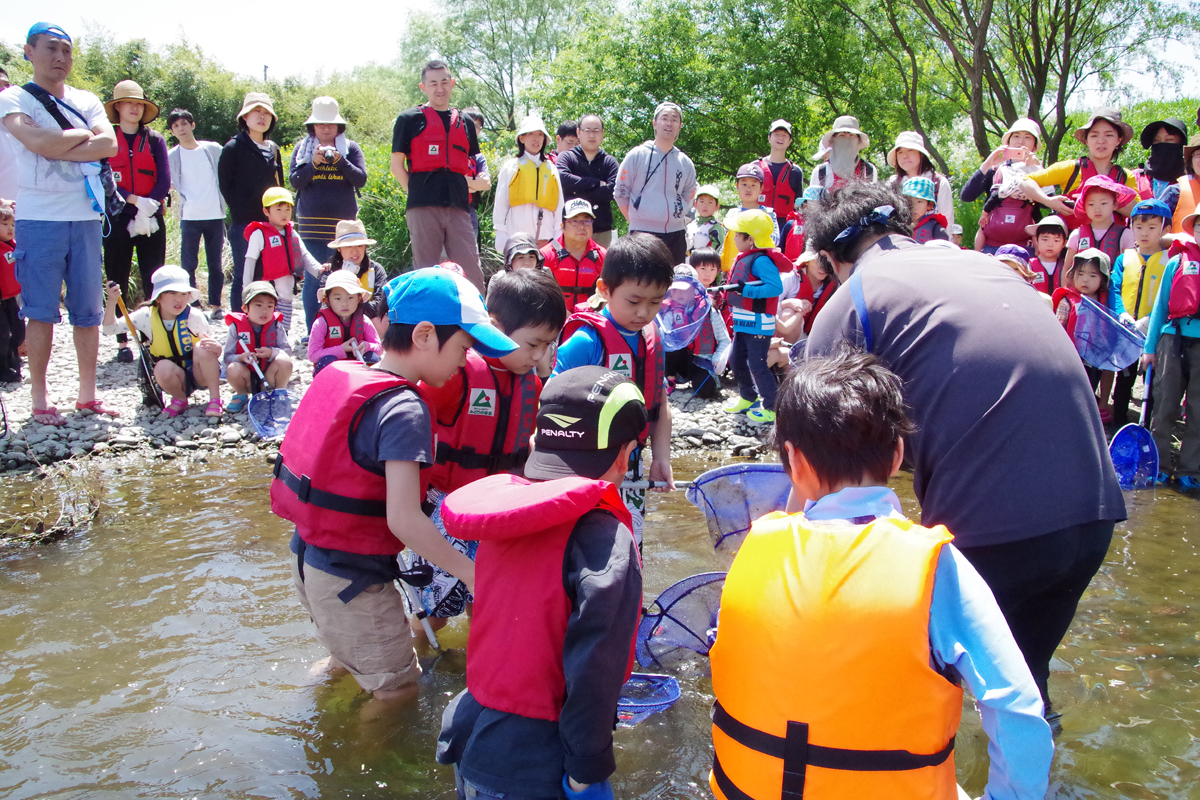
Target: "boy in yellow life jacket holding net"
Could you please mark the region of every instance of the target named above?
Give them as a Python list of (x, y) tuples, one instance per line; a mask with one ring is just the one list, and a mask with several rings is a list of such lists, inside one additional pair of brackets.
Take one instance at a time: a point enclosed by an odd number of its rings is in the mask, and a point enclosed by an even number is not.
[(799, 513), (773, 512), (754, 523), (724, 582), (716, 640), (710, 654), (714, 695), (712, 791), (718, 799), (802, 797), (806, 800), (883, 797), (893, 800), (963, 797), (954, 768), (954, 739), (963, 703), (961, 683), (965, 682), (978, 700), (991, 758), (986, 797), (1041, 799), (1047, 790), (1053, 746), (1039, 691), (986, 583), (951, 543), (946, 527), (924, 528), (904, 518), (897, 496), (885, 485), (903, 461), (903, 437), (913, 429), (905, 414), (900, 380), (873, 356), (845, 348), (829, 358), (806, 361), (791, 372), (778, 391), (775, 440)]

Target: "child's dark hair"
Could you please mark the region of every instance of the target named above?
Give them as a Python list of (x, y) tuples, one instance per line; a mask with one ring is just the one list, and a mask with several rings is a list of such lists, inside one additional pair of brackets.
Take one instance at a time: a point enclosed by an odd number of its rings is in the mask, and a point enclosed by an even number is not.
[(184, 108), (177, 107), (170, 112), (167, 119), (167, 124), (168, 128), (172, 127), (178, 120), (183, 120), (194, 126), (195, 122), (194, 117), (190, 111)]
[[(391, 322), (385, 331), (382, 341), (384, 351), (392, 351), (403, 354), (409, 352), (413, 347), (412, 335), (417, 325), (415, 324)], [(454, 334), (463, 329), (457, 325), (435, 325), (439, 351)]]
[[(805, 218), (806, 246), (816, 252), (827, 251), (838, 261), (844, 263), (854, 263), (865, 248), (861, 243), (866, 235), (896, 233), (912, 236), (911, 217), (908, 200), (886, 183), (851, 180), (837, 192), (826, 192), (819, 201), (811, 201), (806, 205)], [(871, 219), (874, 209), (890, 205), (894, 209), (885, 222)], [(856, 226), (860, 227), (859, 232), (840, 241), (834, 241), (839, 235)]]
[(856, 484), (865, 481), (882, 484), (890, 478), (898, 442), (916, 432), (905, 411), (901, 380), (876, 357), (843, 342), (828, 357), (805, 360), (790, 371), (780, 386), (776, 401), (775, 446), (786, 471), (792, 470), (784, 444), (789, 442), (809, 463), (823, 487), (830, 488), (846, 483)]
[(1077, 255), (1074, 261), (1068, 268), (1064, 277), (1064, 281), (1069, 287), (1074, 288), (1074, 283), (1075, 277), (1080, 267), (1087, 266), (1092, 266), (1100, 277), (1100, 285), (1097, 291), (1102, 292), (1107, 291), (1110, 281), (1110, 276), (1106, 275), (1099, 259), (1095, 258), (1085, 259), (1081, 260)]
[(1034, 240), (1035, 239), (1043, 234), (1054, 234), (1066, 241), (1067, 236), (1059, 226), (1051, 224), (1049, 225), (1039, 225), (1035, 230)]
[(634, 233), (618, 239), (607, 251), (601, 277), (609, 291), (613, 291), (623, 283), (631, 281), (646, 284), (653, 287), (666, 289), (674, 279), (674, 263), (669, 248), (659, 239), (646, 233)]
[(577, 128), (578, 128), (577, 122), (573, 120), (565, 120), (560, 122), (556, 130), (556, 136), (559, 138), (563, 138), (573, 136), (578, 136)]
[[(240, 132), (249, 132), (249, 128), (243, 116), (237, 119), (237, 127)], [(277, 119), (272, 115), (270, 124), (264, 133), (264, 137), (269, 137), (276, 127), (277, 123)]]
[(706, 247), (693, 250), (689, 257), (688, 264), (694, 268), (703, 265), (716, 265), (720, 270), (721, 264), (721, 258), (719, 253), (713, 248)]
[(485, 123), (485, 119), (480, 109), (474, 107), (466, 109), (463, 113), (475, 124), (477, 136), (482, 130)]
[(544, 327), (555, 331), (562, 330), (567, 314), (562, 289), (550, 272), (542, 269), (522, 269), (513, 271), (496, 273), (491, 279), (488, 288), (486, 303), (489, 313), (494, 315), (500, 327), (507, 335), (523, 327)]

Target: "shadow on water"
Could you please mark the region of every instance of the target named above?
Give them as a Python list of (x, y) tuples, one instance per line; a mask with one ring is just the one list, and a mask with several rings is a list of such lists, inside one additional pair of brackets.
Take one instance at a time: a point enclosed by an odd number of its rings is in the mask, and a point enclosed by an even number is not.
[[(453, 798), (452, 773), (431, 759), (442, 708), (464, 684), (466, 625), (455, 623), (442, 635), (448, 653), (423, 652), (422, 698), (399, 711), (372, 705), (349, 677), (330, 677), (317, 668), (323, 655), (293, 594), (288, 567), (288, 526), (267, 513), (268, 472), (260, 461), (215, 459), (202, 469), (166, 464), (105, 474), (106, 500), (96, 529), (50, 546), (0, 551), (0, 798), (182, 797), (227, 798)], [(1060, 798), (1200, 798), (1199, 620), (1192, 606), (1200, 531), (1195, 498), (1163, 490), (1129, 494), (1131, 521), (1119, 527), (1105, 567), (1081, 605), (1079, 616), (1055, 662), (1052, 689), (1065, 715), (1049, 796)], [(708, 798), (710, 684), (704, 663), (683, 670), (681, 702), (633, 729), (618, 730), (618, 797)], [(646, 602), (677, 579), (718, 568), (701, 515), (679, 493), (652, 497), (646, 540)], [(972, 795), (981, 794), (987, 777), (986, 739), (970, 710), (958, 740), (958, 775)], [(29, 492), (24, 481), (0, 484), (0, 504), (18, 504)], [(715, 463), (682, 459), (676, 473), (690, 477)], [(896, 482), (910, 514), (916, 507), (906, 480)]]

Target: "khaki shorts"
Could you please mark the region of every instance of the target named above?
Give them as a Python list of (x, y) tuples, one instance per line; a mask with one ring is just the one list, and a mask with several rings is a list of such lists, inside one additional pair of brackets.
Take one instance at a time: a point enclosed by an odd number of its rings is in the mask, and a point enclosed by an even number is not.
[(422, 673), (414, 649), (405, 604), (393, 583), (372, 584), (348, 604), (338, 599), (338, 594), (349, 585), (350, 581), (308, 566), (301, 580), (294, 555), (291, 564), (293, 581), (300, 600), (316, 626), (318, 638), (336, 660), (353, 675), (363, 690), (370, 692), (397, 689), (416, 682)]

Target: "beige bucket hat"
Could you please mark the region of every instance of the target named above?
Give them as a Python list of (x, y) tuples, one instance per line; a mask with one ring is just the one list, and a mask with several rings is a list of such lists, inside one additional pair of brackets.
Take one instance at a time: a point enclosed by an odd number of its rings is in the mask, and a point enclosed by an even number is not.
[(239, 120), (255, 108), (260, 107), (264, 108), (271, 116), (277, 120), (278, 118), (273, 108), (273, 102), (271, 98), (267, 93), (259, 92), (247, 92), (244, 97), (243, 106), (236, 116)]
[(144, 91), (140, 85), (132, 80), (123, 80), (116, 84), (113, 91), (113, 99), (105, 103), (106, 114), (110, 122), (115, 124), (119, 122), (119, 115), (116, 108), (116, 104), (123, 101), (132, 101), (139, 102), (143, 105), (142, 123), (146, 124), (157, 118), (161, 112), (158, 105), (146, 99)]
[(365, 229), (365, 225), (359, 220), (342, 220), (337, 223), (335, 231), (335, 239), (327, 244), (329, 248), (336, 248), (346, 246), (362, 245), (366, 246), (375, 244), (376, 240), (368, 238)]

